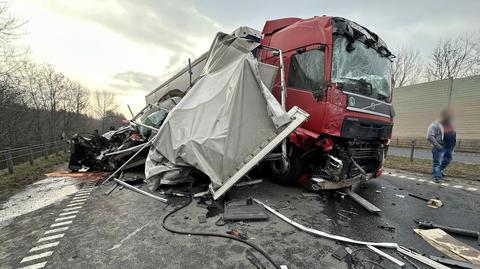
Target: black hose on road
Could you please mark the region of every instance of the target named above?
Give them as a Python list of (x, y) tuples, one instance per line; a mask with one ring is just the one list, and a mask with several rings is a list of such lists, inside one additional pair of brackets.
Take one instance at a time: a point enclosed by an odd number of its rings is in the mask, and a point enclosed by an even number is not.
[(230, 239), (246, 244), (254, 249), (263, 255), (275, 268), (280, 269), (280, 266), (276, 264), (273, 260), (265, 251), (255, 244), (251, 242), (232, 236), (224, 234), (218, 233), (201, 232), (191, 231), (186, 231), (178, 230), (171, 228), (166, 225), (166, 221), (168, 217), (186, 207), (192, 202), (193, 198), (190, 196), (188, 196), (188, 202), (177, 208), (176, 208), (163, 217), (162, 223), (162, 227), (166, 230), (173, 233), (187, 235), (208, 236), (224, 238)]

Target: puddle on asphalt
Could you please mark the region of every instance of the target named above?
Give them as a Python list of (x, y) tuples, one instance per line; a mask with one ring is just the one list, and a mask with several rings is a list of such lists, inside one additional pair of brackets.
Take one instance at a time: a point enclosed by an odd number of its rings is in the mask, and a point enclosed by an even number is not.
[(78, 191), (77, 181), (75, 179), (68, 177), (50, 177), (32, 184), (22, 191), (9, 198), (7, 201), (0, 205), (0, 228), (6, 225), (15, 217), (23, 215), (64, 199), (69, 195)]

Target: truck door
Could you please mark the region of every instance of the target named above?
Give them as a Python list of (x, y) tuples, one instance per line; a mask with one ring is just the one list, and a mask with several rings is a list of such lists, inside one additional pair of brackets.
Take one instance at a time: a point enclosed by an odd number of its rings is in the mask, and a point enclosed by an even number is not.
[(286, 64), (285, 68), (286, 72), (287, 96), (287, 110), (294, 106), (298, 106), (310, 114), (310, 119), (301, 126), (313, 132), (320, 133), (322, 125), (325, 106), (326, 85), (325, 62), (325, 46), (315, 45), (305, 48), (301, 48), (290, 52), (286, 54)]

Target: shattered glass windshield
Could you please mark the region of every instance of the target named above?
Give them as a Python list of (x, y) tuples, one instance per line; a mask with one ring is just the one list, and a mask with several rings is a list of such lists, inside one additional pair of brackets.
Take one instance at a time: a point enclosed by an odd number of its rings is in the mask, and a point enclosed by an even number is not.
[(333, 53), (332, 76), (332, 82), (338, 82), (344, 84), (344, 89), (374, 98), (385, 101), (390, 97), (391, 89), (391, 83), (390, 60), (386, 57), (380, 55), (375, 49), (367, 47), (364, 43), (357, 41), (350, 43), (344, 36), (336, 36), (334, 43)]

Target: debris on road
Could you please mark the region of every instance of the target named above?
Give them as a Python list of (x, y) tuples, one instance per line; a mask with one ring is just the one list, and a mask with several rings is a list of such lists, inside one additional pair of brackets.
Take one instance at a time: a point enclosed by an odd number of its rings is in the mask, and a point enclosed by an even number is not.
[(380, 209), (362, 197), (356, 193), (351, 190), (345, 190), (347, 195), (360, 205), (370, 212), (375, 213), (380, 213), (381, 211), (381, 209)]
[(477, 250), (457, 240), (442, 230), (437, 228), (433, 229), (426, 230), (418, 229), (413, 230), (419, 235), (426, 241), (435, 248), (450, 257), (456, 260), (468, 261), (476, 265), (480, 265), (480, 251)]
[(370, 245), (367, 245), (367, 248), (371, 250), (381, 256), (385, 258), (395, 264), (399, 266), (400, 267), (404, 267), (405, 265), (405, 263), (384, 252)]
[(439, 208), (443, 206), (443, 202), (439, 199), (437, 198), (433, 198), (429, 199), (415, 194), (409, 193), (408, 195), (415, 198), (422, 200), (427, 202), (427, 206), (431, 208)]
[(349, 256), (349, 254), (345, 248), (346, 247), (342, 247), (338, 248), (335, 252), (334, 251), (331, 255), (335, 258), (341, 261), (343, 261), (348, 254)]
[(378, 228), (384, 229), (390, 231), (395, 232), (396, 228), (392, 226), (384, 225), (377, 225)]
[(341, 236), (334, 235), (321, 231), (310, 228), (303, 225), (292, 220), (278, 212), (274, 209), (258, 200), (253, 197), (253, 201), (265, 207), (265, 209), (286, 222), (299, 229), (308, 233), (327, 238), (347, 243), (363, 245), (368, 245), (389, 248), (397, 248), (399, 244), (393, 243), (386, 243), (382, 242), (378, 243), (374, 242), (367, 242), (356, 240)]
[(441, 229), (446, 232), (452, 234), (453, 234), (470, 237), (476, 239), (480, 246), (480, 232), (478, 231), (471, 230), (453, 227), (439, 224), (435, 223), (431, 221), (426, 221), (417, 219), (413, 220), (418, 224), (419, 228), (428, 229), (432, 229), (436, 228)]
[(477, 266), (471, 263), (447, 258), (434, 256), (430, 255), (429, 258), (433, 260), (441, 263), (447, 265), (449, 265), (461, 268), (470, 269), (480, 269), (480, 266)]
[[(401, 246), (400, 245), (397, 249), (400, 253), (405, 255), (431, 267), (437, 269), (451, 269), (451, 268), (432, 260), (431, 259), (412, 250)], [(412, 264), (414, 263), (410, 262), (408, 263)]]
[(247, 201), (233, 202), (229, 202), (225, 204), (224, 221), (242, 221), (246, 220), (250, 221), (261, 220), (267, 220), (268, 216), (264, 207), (258, 204), (252, 203), (252, 199), (247, 199)]
[(443, 206), (443, 202), (441, 200), (437, 199), (429, 199), (427, 203), (427, 206), (431, 208), (439, 208)]

